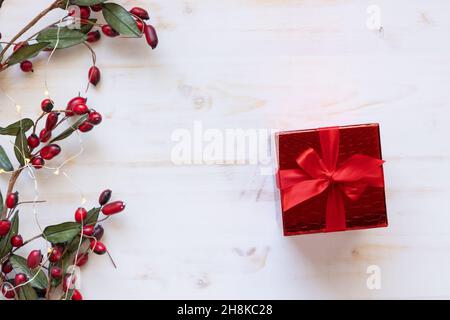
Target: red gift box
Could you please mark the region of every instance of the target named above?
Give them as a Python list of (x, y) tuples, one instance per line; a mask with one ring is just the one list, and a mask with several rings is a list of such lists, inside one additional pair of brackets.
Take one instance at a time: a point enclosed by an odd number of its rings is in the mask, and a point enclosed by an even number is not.
[(302, 234), (384, 227), (388, 225), (387, 220), (383, 171), (379, 128), (379, 124), (366, 124), (349, 126), (282, 132), (277, 133), (276, 138), (278, 165), (277, 183), (280, 190), (280, 198), (284, 235), (288, 236)]

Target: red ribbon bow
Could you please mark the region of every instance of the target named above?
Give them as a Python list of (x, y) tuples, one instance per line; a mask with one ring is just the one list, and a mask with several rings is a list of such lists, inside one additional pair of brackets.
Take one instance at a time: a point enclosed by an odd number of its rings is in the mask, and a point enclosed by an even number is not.
[(296, 159), (299, 169), (288, 169), (279, 171), (279, 184), (282, 191), (282, 206), (284, 211), (289, 209), (328, 190), (326, 217), (326, 231), (337, 231), (346, 229), (346, 217), (343, 199), (343, 195), (356, 202), (368, 186), (383, 187), (384, 181), (381, 166), (385, 161), (357, 153), (337, 167), (337, 163), (339, 152), (339, 128), (318, 129), (322, 153), (322, 159), (314, 149), (309, 148), (300, 154)]

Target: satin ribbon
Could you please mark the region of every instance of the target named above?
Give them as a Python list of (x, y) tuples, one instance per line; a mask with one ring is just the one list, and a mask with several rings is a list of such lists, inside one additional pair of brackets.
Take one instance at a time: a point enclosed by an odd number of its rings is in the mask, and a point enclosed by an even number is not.
[(352, 156), (337, 167), (339, 152), (339, 128), (318, 129), (320, 140), (322, 159), (314, 148), (309, 148), (300, 154), (295, 161), (300, 168), (282, 170), (278, 171), (279, 184), (282, 191), (282, 204), (283, 212), (327, 191), (328, 193), (326, 209), (326, 231), (338, 231), (346, 229), (346, 215), (344, 205), (344, 195), (353, 201), (357, 201), (368, 186), (377, 187), (384, 187), (382, 168), (383, 160), (360, 154), (356, 154)]

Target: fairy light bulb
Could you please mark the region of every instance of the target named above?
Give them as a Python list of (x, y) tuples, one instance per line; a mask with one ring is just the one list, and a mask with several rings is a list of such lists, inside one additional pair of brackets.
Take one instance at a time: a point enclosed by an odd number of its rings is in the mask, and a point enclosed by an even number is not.
[(83, 196), (82, 195), (81, 201), (81, 205), (84, 205), (87, 201), (87, 199)]
[(60, 174), (60, 170), (58, 167), (54, 172), (55, 175), (59, 175)]
[(22, 108), (20, 105), (16, 104), (16, 109), (17, 113), (19, 113), (20, 115)]

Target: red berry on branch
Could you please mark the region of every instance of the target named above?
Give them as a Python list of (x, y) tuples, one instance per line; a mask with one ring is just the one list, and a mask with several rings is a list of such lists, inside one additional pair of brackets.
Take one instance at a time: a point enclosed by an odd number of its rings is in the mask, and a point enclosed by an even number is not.
[(26, 283), (28, 279), (27, 276), (23, 273), (20, 273), (16, 274), (16, 275), (14, 279), (15, 286), (20, 286), (20, 285), (25, 283), (25, 281)]
[(77, 278), (75, 273), (68, 273), (64, 276), (63, 285), (63, 289), (65, 292), (69, 289), (74, 289), (75, 283)]
[(79, 7), (80, 9), (80, 18), (83, 19), (89, 19), (91, 14), (91, 11), (89, 7), (85, 6), (81, 6)]
[(52, 266), (50, 270), (50, 274), (53, 279), (60, 279), (62, 276), (62, 270), (61, 268), (57, 266)]
[(11, 299), (15, 298), (15, 291), (12, 285), (8, 283), (7, 285), (5, 281), (5, 285), (2, 286), (2, 293), (6, 299)]
[(45, 165), (45, 161), (40, 156), (36, 156), (31, 159), (31, 163), (35, 169), (40, 169)]
[(135, 7), (130, 10), (130, 13), (144, 20), (148, 20), (149, 19), (149, 15), (148, 12), (144, 9), (139, 7)]
[(87, 210), (84, 208), (81, 207), (77, 209), (75, 213), (75, 221), (79, 223), (82, 223), (87, 217)]
[(38, 136), (35, 134), (31, 134), (27, 139), (28, 146), (32, 149), (36, 148), (40, 144), (40, 140)]
[(98, 4), (94, 5), (90, 6), (90, 8), (93, 10), (91, 11), (97, 12), (102, 11), (103, 7), (102, 4)]
[(145, 22), (144, 22), (141, 20), (136, 20), (136, 22), (137, 26), (141, 33), (144, 32), (145, 24), (146, 26)]
[(106, 250), (106, 246), (102, 243), (103, 242), (97, 241), (92, 240), (90, 246), (91, 248), (96, 254), (101, 255), (105, 254), (107, 249)]
[(104, 234), (104, 229), (101, 225), (97, 225), (95, 228), (93, 235), (96, 239), (97, 241), (101, 240)]
[(18, 248), (16, 247), (21, 247), (23, 244), (23, 239), (21, 235), (13, 235), (15, 236), (11, 237), (11, 244), (12, 246)]
[(88, 261), (88, 254), (86, 253), (81, 255), (77, 258), (76, 265), (76, 266), (81, 267), (85, 265)]
[(13, 269), (12, 263), (8, 260), (4, 262), (2, 266), (2, 271), (5, 275), (6, 274), (10, 273)]
[(76, 97), (72, 99), (68, 102), (66, 109), (67, 112), (66, 113), (67, 116), (73, 116), (74, 114), (72, 111), (74, 106), (78, 105), (79, 104), (85, 104), (87, 101), (87, 99), (82, 97)]
[(15, 207), (16, 207), (17, 204), (19, 200), (19, 196), (18, 192), (13, 192), (15, 193), (9, 193), (6, 198), (6, 204), (7, 208), (11, 209)]
[(101, 38), (101, 33), (97, 30), (93, 31), (92, 31), (87, 34), (87, 42), (92, 43), (94, 43), (100, 40)]
[(50, 140), (51, 136), (52, 136), (52, 132), (47, 130), (44, 127), (40, 132), (39, 137), (40, 141), (44, 143), (45, 143)]
[(100, 194), (99, 199), (99, 204), (102, 206), (108, 203), (111, 198), (112, 192), (111, 190), (107, 189)]
[(93, 129), (93, 125), (87, 121), (84, 121), (84, 122), (80, 124), (78, 128), (80, 131), (81, 132), (85, 133), (91, 131)]
[(21, 61), (20, 67), (23, 72), (27, 73), (29, 72), (33, 72), (33, 65), (31, 61), (27, 60), (26, 60), (22, 62)]
[(76, 289), (74, 289), (72, 295), (72, 300), (75, 300), (80, 301), (78, 300), (83, 300), (83, 298), (80, 292)]
[(52, 131), (55, 127), (58, 122), (59, 115), (60, 114), (56, 112), (52, 112), (48, 114), (45, 127), (46, 131)]
[(40, 155), (43, 159), (47, 160), (51, 160), (61, 152), (61, 148), (57, 145), (56, 144), (52, 144), (42, 148), (40, 151)]
[(89, 71), (88, 74), (89, 82), (95, 86), (100, 82), (101, 77), (101, 73), (99, 68), (95, 66), (92, 66)]
[(58, 248), (59, 247), (55, 247), (53, 248), (52, 249), (49, 257), (49, 261), (52, 263), (55, 263), (59, 261), (61, 259), (63, 251)]
[(99, 113), (95, 111), (91, 111), (89, 114), (87, 121), (92, 124), (95, 125), (97, 125), (101, 123), (102, 121), (102, 115)]
[(158, 39), (156, 31), (152, 25), (146, 25), (144, 31), (144, 32), (146, 39), (147, 42), (152, 49), (154, 49), (157, 47), (158, 43)]
[(32, 250), (28, 256), (27, 260), (27, 264), (30, 269), (33, 269), (39, 266), (42, 260), (43, 256), (40, 250)]
[(80, 115), (81, 115), (85, 114), (89, 112), (89, 108), (86, 104), (82, 103), (81, 103), (73, 106), (72, 110), (75, 114)]
[(102, 31), (106, 36), (111, 37), (116, 37), (120, 34), (118, 32), (113, 29), (110, 25), (106, 24), (102, 26)]
[(54, 104), (52, 100), (48, 99), (44, 99), (41, 103), (41, 108), (43, 112), (49, 112), (53, 110)]
[(11, 222), (8, 220), (1, 220), (0, 223), (0, 236), (4, 236), (7, 235), (11, 228)]
[(116, 201), (105, 205), (102, 209), (102, 213), (105, 215), (113, 215), (119, 213), (125, 209), (125, 204), (121, 201)]
[(83, 231), (83, 235), (90, 236), (92, 236), (95, 230), (94, 226), (92, 225), (86, 225), (88, 226), (84, 226), (82, 230)]

